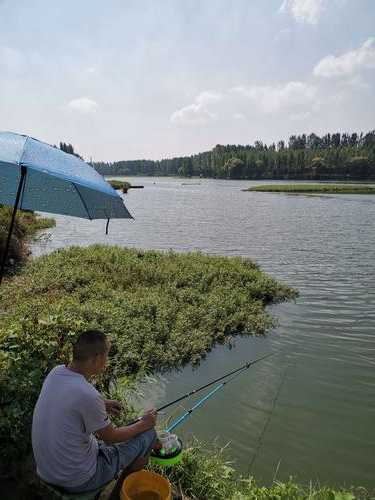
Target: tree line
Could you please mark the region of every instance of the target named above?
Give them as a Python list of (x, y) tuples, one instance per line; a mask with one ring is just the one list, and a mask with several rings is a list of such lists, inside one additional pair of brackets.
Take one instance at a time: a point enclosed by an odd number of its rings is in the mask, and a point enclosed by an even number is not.
[(268, 145), (258, 140), (252, 145), (216, 145), (212, 150), (193, 155), (155, 161), (149, 160), (120, 161), (111, 163), (107, 162), (93, 162), (92, 166), (102, 175), (118, 175), (131, 176), (135, 175), (156, 176), (193, 176), (238, 179), (310, 179), (314, 180), (335, 179), (375, 179), (375, 130), (365, 133), (328, 133), (321, 137), (314, 133), (290, 136), (287, 143), (282, 140)]
[(83, 159), (74, 149), (73, 145), (69, 143), (61, 142), (59, 144), (59, 149), (65, 152), (73, 155), (79, 158), (79, 159)]

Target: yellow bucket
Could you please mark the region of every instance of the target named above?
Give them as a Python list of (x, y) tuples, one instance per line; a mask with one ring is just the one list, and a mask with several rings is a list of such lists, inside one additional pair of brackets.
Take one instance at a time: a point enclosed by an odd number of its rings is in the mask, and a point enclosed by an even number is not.
[(168, 480), (160, 475), (150, 471), (143, 470), (133, 473), (128, 476), (123, 483), (120, 495), (121, 500), (171, 500), (171, 486)]

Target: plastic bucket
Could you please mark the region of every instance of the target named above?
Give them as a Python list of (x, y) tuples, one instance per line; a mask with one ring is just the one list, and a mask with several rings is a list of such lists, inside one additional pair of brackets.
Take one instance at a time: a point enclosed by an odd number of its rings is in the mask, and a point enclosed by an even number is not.
[(130, 474), (123, 483), (120, 494), (121, 500), (171, 500), (171, 487), (169, 481), (162, 476), (151, 471), (141, 470), (141, 471)]

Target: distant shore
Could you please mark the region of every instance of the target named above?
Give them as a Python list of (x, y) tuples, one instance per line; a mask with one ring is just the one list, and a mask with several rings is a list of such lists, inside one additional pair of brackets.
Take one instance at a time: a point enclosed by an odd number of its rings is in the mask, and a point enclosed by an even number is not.
[(362, 185), (340, 184), (271, 184), (269, 185), (263, 185), (251, 187), (244, 191), (248, 191), (278, 193), (290, 193), (301, 194), (305, 193), (316, 194), (375, 194), (375, 187)]

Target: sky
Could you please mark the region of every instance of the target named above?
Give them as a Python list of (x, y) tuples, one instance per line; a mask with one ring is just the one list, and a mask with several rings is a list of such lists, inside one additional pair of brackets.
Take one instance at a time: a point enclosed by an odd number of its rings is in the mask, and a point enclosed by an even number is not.
[(291, 134), (366, 131), (375, 129), (375, 0), (105, 0), (0, 0), (0, 129), (27, 134), (52, 144), (68, 141), (86, 159), (109, 161), (141, 159), (158, 159), (207, 151), (217, 144), (252, 144), (256, 139), (268, 143), (288, 138)]

